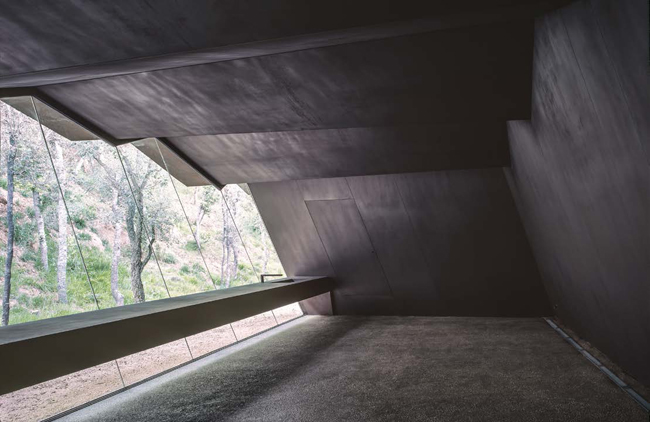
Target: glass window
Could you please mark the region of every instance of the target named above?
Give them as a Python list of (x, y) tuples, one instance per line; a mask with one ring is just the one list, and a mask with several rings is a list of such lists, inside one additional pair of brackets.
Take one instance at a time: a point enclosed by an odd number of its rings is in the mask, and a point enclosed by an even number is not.
[(278, 308), (273, 311), (278, 323), (281, 324), (289, 321), (303, 315), (302, 310), (297, 302), (296, 303), (290, 304), (283, 307)]
[(123, 386), (118, 370), (114, 361), (106, 363), (28, 387), (0, 396), (0, 413), (2, 420), (18, 422), (40, 420), (50, 417), (103, 396), (119, 389)]
[(236, 342), (237, 340), (235, 337), (234, 332), (230, 324), (215, 328), (189, 337), (186, 337), (191, 351), (194, 358), (201, 356)]
[(259, 281), (259, 274), (285, 274), (279, 259), (247, 185), (243, 185), (228, 185), (223, 188), (222, 193), (228, 207), (224, 207), (224, 212), (232, 214), (234, 222), (232, 229), (240, 234), (245, 247), (243, 251), (245, 262), (245, 268), (248, 269), (245, 281), (241, 284), (246, 284)]
[(232, 323), (232, 326), (238, 341), (242, 340), (253, 335), (273, 327), (278, 324), (272, 311), (269, 311)]
[[(260, 273), (283, 273), (282, 267), (246, 185), (230, 185), (219, 191), (156, 139), (145, 139), (115, 148), (32, 97), (19, 97), (0, 102), (0, 199), (0, 239), (0, 261), (2, 265), (3, 313), (8, 323), (13, 324), (86, 311), (258, 282)], [(128, 356), (0, 397), (2, 413), (16, 420), (31, 420), (50, 416), (131, 384), (265, 330), (302, 314), (299, 307), (294, 304)]]
[(137, 212), (142, 214), (145, 220), (142, 225), (143, 231), (150, 233), (151, 244), (171, 296), (178, 296), (211, 290), (215, 288), (208, 269), (204, 263), (181, 204), (178, 199), (171, 181), (165, 169), (141, 152), (139, 148), (145, 148), (149, 151), (157, 150), (154, 139), (147, 139), (118, 147), (119, 152), (126, 169), (137, 206)]
[[(2, 155), (1, 160), (0, 180), (2, 220), (0, 224), (0, 263), (2, 267), (3, 303), (3, 323), (14, 324), (98, 309), (74, 234), (75, 228), (70, 222), (65, 196), (68, 192), (64, 188), (62, 197), (57, 178), (65, 183), (70, 175), (70, 162), (67, 158), (59, 134), (47, 132), (44, 141), (38, 122), (32, 118), (35, 114), (30, 97), (8, 99), (0, 104), (2, 127), (0, 138)], [(17, 105), (20, 111), (6, 103)]]
[(117, 360), (125, 385), (129, 385), (137, 382), (189, 361), (191, 358), (188, 347), (184, 339), (181, 339), (133, 354), (124, 357)]
[[(59, 166), (64, 169), (59, 177), (85, 262), (100, 308), (104, 308), (168, 297), (161, 275), (156, 265), (150, 244), (148, 231), (143, 229), (148, 222), (147, 215), (141, 222), (141, 213), (132, 194), (116, 149), (101, 140), (69, 140), (43, 125), (45, 136), (56, 141), (56, 147), (62, 161)], [(51, 109), (36, 100), (36, 105), (39, 116), (47, 116)]]

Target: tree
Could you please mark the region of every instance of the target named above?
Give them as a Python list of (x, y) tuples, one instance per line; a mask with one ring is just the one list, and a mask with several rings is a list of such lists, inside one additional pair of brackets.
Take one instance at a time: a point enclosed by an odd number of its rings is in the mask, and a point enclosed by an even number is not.
[(9, 133), (9, 143), (7, 153), (7, 246), (5, 260), (3, 298), (2, 317), (2, 325), (6, 326), (9, 322), (10, 310), (11, 278), (11, 273), (14, 249), (14, 234), (15, 230), (14, 223), (13, 205), (14, 199), (14, 169), (16, 154), (16, 139), (18, 135), (19, 129), (16, 125), (7, 125)]
[[(205, 216), (210, 213), (212, 207), (215, 203), (217, 199), (214, 188), (205, 188), (205, 187), (201, 189), (201, 199), (195, 223), (195, 227), (194, 234), (196, 239), (197, 247), (200, 248), (200, 234), (201, 224)], [(194, 198), (196, 198), (196, 195), (199, 189), (194, 190)]]
[(49, 192), (54, 191), (56, 187), (56, 183), (52, 175), (50, 161), (37, 123), (21, 113), (14, 110), (20, 120), (21, 132), (21, 141), (16, 147), (17, 152), (14, 170), (14, 176), (16, 180), (16, 187), (23, 192), (30, 192), (34, 211), (33, 218), (37, 231), (36, 236), (41, 264), (46, 273), (49, 269), (48, 248), (46, 237), (46, 227), (44, 213), (50, 198)]
[[(221, 191), (224, 195), (222, 203), (223, 235), (222, 243), (221, 280), (222, 287), (226, 288), (230, 287), (230, 282), (237, 277), (238, 269), (238, 250), (236, 242), (237, 234), (237, 229), (233, 220), (237, 213), (237, 209), (238, 199), (236, 193), (231, 195), (225, 189)], [(228, 198), (231, 198), (231, 207), (229, 211), (227, 202)], [(232, 262), (230, 259), (232, 253)]]
[[(112, 248), (111, 271), (111, 293), (117, 306), (122, 306), (124, 303), (124, 298), (119, 289), (118, 283), (119, 281), (119, 260), (121, 249), (122, 212), (119, 204), (120, 196), (120, 190), (118, 185), (113, 190), (112, 212), (114, 233)], [(120, 173), (116, 172), (114, 179), (119, 180), (120, 176)]]
[(49, 270), (48, 253), (48, 248), (46, 238), (45, 225), (41, 210), (42, 207), (40, 195), (36, 187), (32, 186), (32, 195), (34, 211), (34, 218), (37, 228), (37, 234), (39, 246), (40, 258), (43, 269), (47, 272)]
[[(124, 162), (131, 184), (133, 195), (129, 196), (127, 202), (126, 225), (131, 251), (130, 267), (131, 271), (131, 286), (135, 302), (145, 302), (145, 293), (142, 281), (142, 272), (152, 256), (156, 232), (154, 223), (145, 220), (144, 193), (150, 180), (157, 170), (153, 161), (146, 159), (144, 163), (139, 162), (137, 166), (132, 166), (125, 156)], [(146, 233), (148, 227), (150, 233)]]
[[(93, 158), (104, 170), (104, 177), (99, 179), (99, 183), (105, 183), (107, 187), (100, 187), (99, 191), (102, 192), (107, 190), (111, 192), (112, 199), (111, 206), (111, 223), (113, 230), (110, 283), (111, 293), (116, 305), (121, 307), (124, 303), (124, 297), (119, 290), (119, 261), (121, 254), (121, 240), (123, 211), (121, 205), (122, 199), (130, 194), (124, 190), (127, 184), (123, 171), (114, 156), (115, 152), (110, 150), (111, 154), (103, 154), (102, 149), (97, 147), (97, 144), (91, 145), (95, 147), (87, 149), (83, 154)], [(139, 287), (134, 291), (134, 297), (136, 297), (136, 290), (140, 293)], [(141, 293), (142, 299), (144, 301), (144, 293)], [(135, 282), (136, 286), (142, 285)]]
[(266, 230), (262, 221), (260, 217), (258, 220), (258, 228), (261, 235), (263, 247), (263, 255), (264, 259), (261, 274), (265, 274), (267, 272), (267, 268), (270, 256), (269, 240), (267, 235)]
[(53, 136), (50, 137), (50, 142), (54, 156), (54, 167), (57, 174), (60, 187), (58, 194), (57, 203), (58, 233), (57, 281), (57, 287), (58, 299), (60, 303), (68, 303), (67, 288), (67, 266), (68, 254), (67, 231), (67, 224), (68, 218), (63, 190), (66, 182), (66, 167), (62, 148), (53, 133), (51, 132)]

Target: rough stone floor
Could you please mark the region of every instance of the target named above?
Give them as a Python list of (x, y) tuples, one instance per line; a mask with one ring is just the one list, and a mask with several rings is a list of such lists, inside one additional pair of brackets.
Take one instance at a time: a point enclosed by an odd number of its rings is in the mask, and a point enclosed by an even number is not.
[(91, 406), (65, 417), (66, 421), (452, 421), (649, 421), (648, 414), (567, 343), (541, 319), (517, 318), (337, 317), (305, 317)]

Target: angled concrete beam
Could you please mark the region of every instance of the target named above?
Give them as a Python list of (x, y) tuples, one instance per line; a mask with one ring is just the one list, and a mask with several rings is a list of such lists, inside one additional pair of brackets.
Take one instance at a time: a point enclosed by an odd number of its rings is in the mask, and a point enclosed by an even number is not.
[(529, 19), (539, 14), (554, 8), (563, 1), (555, 0), (531, 1), (521, 5), (506, 7), (497, 7), (464, 13), (449, 14), (395, 22), (310, 33), (292, 36), (261, 40), (174, 53), (58, 68), (32, 72), (12, 74), (0, 77), (0, 88), (35, 87), (145, 72), (233, 60), (346, 44), (442, 30), (480, 25), (487, 25), (521, 19)]

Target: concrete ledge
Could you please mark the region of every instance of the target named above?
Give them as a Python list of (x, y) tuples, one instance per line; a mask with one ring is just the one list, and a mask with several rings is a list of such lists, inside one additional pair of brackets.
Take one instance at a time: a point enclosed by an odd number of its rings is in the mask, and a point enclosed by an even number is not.
[(330, 291), (334, 284), (332, 279), (325, 277), (295, 277), (286, 281), (261, 283), (130, 305), (33, 322), (0, 328), (0, 361), (8, 363), (3, 371), (3, 381), (0, 385), (0, 395), (160, 345)]

